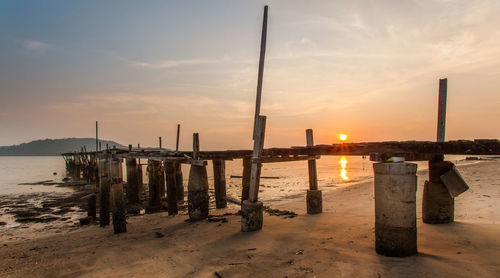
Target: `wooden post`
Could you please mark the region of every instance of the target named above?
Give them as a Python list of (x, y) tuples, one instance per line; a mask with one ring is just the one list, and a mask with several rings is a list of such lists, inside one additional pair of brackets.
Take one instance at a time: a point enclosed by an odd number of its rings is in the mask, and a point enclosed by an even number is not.
[(185, 202), (184, 201), (184, 193), (183, 178), (182, 167), (181, 163), (176, 163), (174, 164), (175, 168), (176, 183), (177, 189), (176, 191), (177, 195), (177, 201)]
[(447, 95), (447, 79), (445, 78), (439, 80), (439, 95), (438, 114), (437, 135), (437, 142), (444, 142), (445, 140), (445, 129), (446, 117)]
[(158, 211), (161, 209), (161, 200), (160, 191), (162, 172), (161, 162), (153, 160), (148, 160), (148, 168), (149, 180), (148, 184), (149, 188), (149, 198), (148, 207), (146, 210), (147, 213), (150, 213)]
[(253, 139), (256, 140), (258, 137), (257, 130), (257, 126), (258, 118), (260, 114), (262, 87), (263, 79), (264, 65), (266, 48), (267, 28), (268, 7), (267, 4), (264, 8), (263, 22), (262, 29), (261, 37), (260, 56), (259, 60), (258, 79), (256, 98), (256, 103), (254, 121)]
[(91, 194), (88, 199), (87, 201), (88, 203), (88, 218), (91, 219), (91, 223), (94, 223), (96, 220), (96, 194)]
[(180, 150), (179, 149), (179, 145), (180, 129), (180, 124), (177, 125), (177, 129), (176, 144), (176, 151)]
[[(188, 189), (188, 208), (189, 216), (191, 221), (196, 221), (206, 219), (208, 216), (209, 205), (208, 184), (208, 180), (206, 166), (199, 166), (191, 164), (189, 176)], [(198, 133), (193, 133), (193, 158), (198, 161), (199, 158), (199, 137)]]
[[(318, 190), (317, 173), (316, 164), (316, 160), (308, 160), (309, 184), (309, 189), (306, 194), (306, 200), (307, 210), (308, 214), (316, 214), (322, 212), (322, 192)], [(308, 147), (314, 147), (313, 137), (313, 133), (312, 129), (306, 129), (306, 141)]]
[(169, 215), (173, 215), (178, 213), (177, 200), (177, 192), (175, 167), (174, 162), (171, 162), (165, 161), (164, 164), (166, 180), (167, 192), (167, 200), (168, 204), (167, 209)]
[(126, 191), (127, 201), (127, 210), (132, 213), (138, 213), (140, 209), (139, 189), (139, 183), (137, 159), (133, 158), (126, 158), (127, 178), (127, 187)]
[(258, 194), (260, 181), (261, 161), (261, 154), (264, 144), (265, 134), (266, 116), (258, 116), (257, 132), (258, 136), (254, 141), (254, 146), (251, 164), (249, 199), (242, 202), (241, 215), (241, 231), (245, 232), (256, 231), (262, 229), (263, 221), (263, 203), (258, 200)]
[(249, 196), (250, 180), (251, 167), (252, 165), (251, 161), (251, 157), (244, 157), (242, 161), (243, 165), (242, 182), (242, 191), (241, 200), (242, 202), (246, 200), (248, 200)]
[[(440, 224), (449, 223), (454, 221), (454, 198), (450, 195), (448, 190), (439, 177), (449, 171), (453, 166), (452, 162), (444, 161), (444, 155), (437, 155), (434, 159), (429, 161), (429, 180), (424, 183), (422, 203), (422, 222), (430, 224)], [(443, 79), (440, 79), (439, 86), (438, 122), (437, 131), (437, 142), (445, 142), (446, 103), (447, 101), (447, 78)]]
[(162, 139), (160, 135), (159, 137), (159, 147), (161, 150), (162, 146)]
[(100, 208), (99, 212), (100, 220), (100, 226), (103, 227), (109, 225), (110, 220), (109, 215), (110, 189), (111, 183), (111, 179), (109, 175), (109, 161), (106, 159), (99, 159), (99, 178), (100, 182), (99, 187), (99, 198)]
[(260, 159), (264, 144), (265, 132), (266, 120), (266, 116), (259, 116), (258, 121), (257, 127), (257, 131), (258, 137), (254, 141), (254, 146), (253, 150), (251, 171), (250, 180), (249, 197), (249, 201), (254, 202), (258, 201), (258, 195), (260, 180), (260, 175), (261, 163)]
[(225, 167), (225, 160), (213, 160), (214, 182), (215, 200), (216, 204), (216, 208), (220, 209), (221, 208), (227, 208), (226, 190)]
[(98, 150), (99, 145), (98, 136), (98, 121), (96, 121), (96, 153)]
[(119, 233), (126, 232), (126, 221), (125, 204), (123, 190), (122, 167), (121, 159), (112, 159), (110, 165), (111, 187), (111, 199), (112, 211), (113, 229), (115, 234)]

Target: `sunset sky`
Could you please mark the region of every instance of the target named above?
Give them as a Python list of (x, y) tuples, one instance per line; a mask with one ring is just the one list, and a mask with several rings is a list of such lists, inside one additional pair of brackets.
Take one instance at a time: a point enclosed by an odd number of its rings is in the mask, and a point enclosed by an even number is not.
[(261, 114), (267, 116), (266, 147), (284, 147), (305, 144), (305, 129), (314, 128), (315, 144), (338, 143), (337, 133), (346, 133), (350, 142), (392, 140), (436, 140), (438, 78), (448, 77), (448, 106), (446, 139), (500, 138), (500, 0), (360, 1), (199, 1), (0, 1), (0, 145), (10, 145), (43, 138), (93, 137), (96, 119), (100, 124), (100, 136), (124, 144), (157, 146), (158, 135), (164, 137), (164, 146), (174, 148), (177, 122), (181, 124), (181, 149), (191, 149), (192, 132), (200, 132), (201, 150), (216, 149), (252, 148), (251, 142), (263, 6), (269, 4), (268, 37)]

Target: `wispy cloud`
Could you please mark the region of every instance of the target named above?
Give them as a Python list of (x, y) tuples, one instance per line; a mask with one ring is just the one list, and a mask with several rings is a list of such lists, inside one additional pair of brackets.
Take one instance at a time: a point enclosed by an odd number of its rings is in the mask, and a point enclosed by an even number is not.
[(43, 51), (48, 49), (52, 47), (50, 44), (40, 41), (36, 40), (24, 40), (23, 42), (22, 40), (22, 45), (25, 49), (39, 51)]
[(153, 69), (167, 69), (179, 67), (184, 66), (188, 66), (210, 64), (216, 64), (234, 62), (242, 62), (245, 60), (237, 59), (233, 59), (229, 57), (215, 58), (204, 58), (182, 59), (169, 59), (153, 62), (139, 61), (131, 59), (120, 57), (121, 60), (126, 62), (136, 67), (142, 68)]

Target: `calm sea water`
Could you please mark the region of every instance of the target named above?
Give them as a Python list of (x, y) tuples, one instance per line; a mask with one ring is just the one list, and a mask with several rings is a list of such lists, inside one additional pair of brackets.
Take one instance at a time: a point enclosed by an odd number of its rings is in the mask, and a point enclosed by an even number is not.
[[(32, 185), (18, 185), (22, 183), (30, 183), (47, 180), (61, 181), (65, 174), (65, 164), (63, 158), (59, 156), (47, 157), (23, 157), (0, 157), (0, 195), (11, 194), (20, 194), (42, 192), (68, 192), (72, 189), (54, 186)], [(317, 163), (319, 187), (323, 189), (341, 187), (364, 181), (373, 178), (372, 162), (359, 156), (323, 156)], [(297, 162), (275, 163), (263, 164), (262, 177), (278, 177), (278, 179), (261, 179), (262, 186), (260, 196), (264, 200), (270, 200), (288, 195), (301, 194), (308, 189), (308, 172), (306, 160)], [(226, 161), (226, 171), (228, 190), (228, 195), (239, 198), (241, 190), (241, 178), (230, 178), (230, 176), (242, 176), (242, 160)], [(186, 186), (189, 173), (189, 165), (183, 165), (184, 182)], [(447, 156), (447, 159), (457, 163), (465, 156)], [(212, 166), (210, 162), (208, 166), (209, 183), (212, 184)], [(418, 162), (419, 170), (427, 168), (427, 162)], [(146, 167), (143, 165), (144, 182), (147, 183)], [(141, 160), (143, 164), (147, 160)]]

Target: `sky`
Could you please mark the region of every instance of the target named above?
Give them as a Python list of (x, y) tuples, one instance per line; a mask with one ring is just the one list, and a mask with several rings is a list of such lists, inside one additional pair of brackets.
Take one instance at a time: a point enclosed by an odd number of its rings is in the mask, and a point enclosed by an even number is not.
[(316, 144), (338, 143), (337, 133), (347, 133), (349, 142), (411, 140), (436, 140), (438, 86), (440, 78), (448, 78), (448, 96), (446, 139), (500, 138), (500, 0), (466, 0), (308, 1), (234, 1), (14, 1), (0, 0), (0, 145), (11, 145), (38, 139), (95, 136), (95, 121), (99, 121), (100, 137), (113, 140), (125, 145), (157, 146), (158, 136), (163, 136), (163, 147), (174, 148), (177, 123), (181, 124), (181, 149), (192, 149), (192, 132), (200, 133), (200, 150), (251, 149), (263, 6), (269, 5), (268, 31), (261, 114), (267, 116), (265, 147), (284, 147), (305, 145), (305, 130), (312, 127)]

